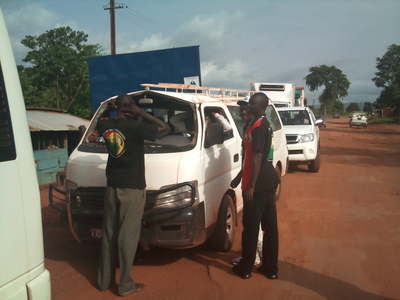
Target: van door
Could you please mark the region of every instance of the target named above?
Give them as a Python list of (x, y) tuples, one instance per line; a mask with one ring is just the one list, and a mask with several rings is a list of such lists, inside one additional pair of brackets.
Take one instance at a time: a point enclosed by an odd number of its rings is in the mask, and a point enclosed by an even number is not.
[(274, 156), (273, 163), (274, 167), (279, 166), (281, 172), (281, 176), (284, 176), (286, 174), (288, 158), (288, 151), (286, 138), (282, 123), (280, 117), (275, 108), (274, 105), (268, 105), (266, 111), (266, 117), (268, 121), (269, 121), (274, 133)]
[[(207, 228), (216, 222), (221, 201), (226, 191), (230, 189), (230, 182), (240, 170), (241, 166), (241, 139), (239, 133), (231, 116), (224, 105), (219, 103), (212, 104), (206, 103), (201, 105), (201, 114), (203, 126), (202, 133), (203, 138), (201, 147), (203, 149), (201, 158), (202, 162), (203, 179), (204, 185), (203, 189), (199, 191), (201, 198), (205, 200), (205, 224)], [(222, 135), (221, 140), (215, 144), (208, 141), (219, 140), (214, 135)], [(240, 195), (239, 199), (240, 203), (236, 203), (237, 207), (242, 205)]]

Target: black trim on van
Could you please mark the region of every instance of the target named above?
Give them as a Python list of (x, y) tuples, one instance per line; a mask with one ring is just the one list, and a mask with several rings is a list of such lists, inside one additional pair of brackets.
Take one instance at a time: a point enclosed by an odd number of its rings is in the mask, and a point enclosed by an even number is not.
[(10, 161), (16, 159), (16, 151), (14, 138), (11, 117), (9, 109), (7, 93), (6, 91), (3, 73), (2, 69), (0, 64), (0, 162)]

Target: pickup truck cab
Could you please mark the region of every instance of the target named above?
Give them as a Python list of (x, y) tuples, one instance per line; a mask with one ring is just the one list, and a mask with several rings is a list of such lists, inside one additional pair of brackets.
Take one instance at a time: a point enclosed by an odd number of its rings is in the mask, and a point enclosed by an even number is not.
[(318, 172), (320, 167), (320, 142), (319, 127), (322, 123), (322, 119), (317, 121), (312, 111), (307, 107), (283, 107), (277, 109), (283, 124), (289, 151), (289, 162), (292, 164), (307, 164), (310, 172)]

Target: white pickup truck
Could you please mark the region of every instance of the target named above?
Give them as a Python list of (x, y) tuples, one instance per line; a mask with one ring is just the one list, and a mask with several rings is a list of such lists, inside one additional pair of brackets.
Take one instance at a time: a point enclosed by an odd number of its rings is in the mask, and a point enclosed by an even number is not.
[(312, 111), (307, 107), (283, 107), (277, 109), (283, 124), (289, 151), (289, 162), (292, 164), (307, 164), (310, 172), (318, 172), (320, 168), (320, 141), (319, 128), (322, 124), (322, 120), (316, 120), (316, 119)]

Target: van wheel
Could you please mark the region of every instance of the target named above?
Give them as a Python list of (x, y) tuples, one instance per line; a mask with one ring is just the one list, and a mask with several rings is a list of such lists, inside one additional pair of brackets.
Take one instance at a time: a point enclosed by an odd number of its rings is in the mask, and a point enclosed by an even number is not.
[(228, 195), (224, 195), (223, 199), (222, 199), (219, 211), (218, 216), (216, 227), (210, 239), (211, 246), (215, 251), (222, 252), (228, 252), (233, 245), (235, 236), (234, 228), (236, 223), (236, 210), (232, 198)]
[(367, 128), (367, 124), (364, 124), (363, 127), (365, 130)]
[(282, 186), (281, 177), (281, 171), (279, 166), (277, 165), (275, 169), (276, 172), (280, 180), (280, 182), (277, 187), (275, 194), (275, 201), (278, 201), (280, 197), (281, 193)]
[(319, 171), (320, 167), (320, 153), (319, 148), (315, 160), (312, 161), (308, 166), (308, 170), (315, 173)]

